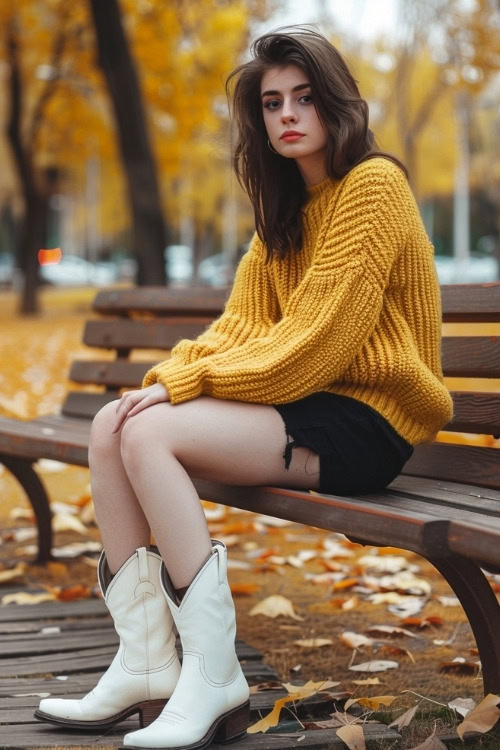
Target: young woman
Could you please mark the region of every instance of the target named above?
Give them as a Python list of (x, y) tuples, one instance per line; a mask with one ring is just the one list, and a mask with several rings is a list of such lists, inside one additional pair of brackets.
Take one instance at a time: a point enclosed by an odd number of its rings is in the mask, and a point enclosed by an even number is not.
[[(296, 26), (263, 35), (252, 44), (253, 59), (232, 71), (226, 84), (237, 135), (231, 162), (255, 209), (256, 232), (237, 270), (234, 285), (223, 314), (196, 340), (180, 340), (168, 359), (149, 370), (140, 390), (130, 391), (98, 412), (93, 424), (89, 455), (92, 491), (104, 547), (99, 566), (99, 580), (120, 637), (119, 653), (94, 690), (80, 700), (42, 699), (37, 717), (80, 728), (107, 727), (135, 712), (145, 725), (167, 705), (153, 723), (124, 737), (126, 748), (200, 748), (244, 734), (248, 719), (248, 687), (235, 654), (235, 615), (226, 573), (226, 548), (209, 536), (204, 514), (190, 477), (240, 485), (274, 485), (348, 495), (382, 489), (397, 476), (417, 444), (431, 441), (452, 416), (452, 401), (443, 381), (440, 358), (441, 306), (433, 253), (403, 166), (397, 159), (378, 150), (368, 124), (368, 109), (341, 55), (320, 33)], [(174, 647), (174, 622), (183, 646), (182, 671)], [(151, 530), (159, 549), (150, 548)]]

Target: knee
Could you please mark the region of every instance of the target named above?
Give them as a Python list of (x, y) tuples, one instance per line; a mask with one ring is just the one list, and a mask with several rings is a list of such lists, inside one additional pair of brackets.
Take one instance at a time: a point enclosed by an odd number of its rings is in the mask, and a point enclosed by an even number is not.
[(145, 453), (150, 452), (153, 446), (161, 446), (162, 450), (168, 451), (172, 436), (176, 430), (173, 425), (172, 412), (174, 407), (166, 403), (148, 407), (137, 414), (125, 420), (121, 430), (120, 447), (123, 464), (129, 470), (134, 470), (139, 466)]
[(114, 426), (116, 421), (116, 408), (119, 400), (115, 400), (102, 407), (97, 413), (92, 421), (89, 445), (89, 456), (92, 454), (107, 452), (111, 449), (115, 450), (118, 443), (118, 438), (112, 432)]

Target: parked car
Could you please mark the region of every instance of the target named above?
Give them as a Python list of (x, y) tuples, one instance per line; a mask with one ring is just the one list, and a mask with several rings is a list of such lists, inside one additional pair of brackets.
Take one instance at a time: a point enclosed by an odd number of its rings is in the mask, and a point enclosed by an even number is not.
[(231, 284), (234, 278), (235, 266), (225, 253), (218, 253), (204, 259), (199, 263), (198, 270), (198, 278), (200, 282), (216, 287), (219, 286), (227, 286)]
[(67, 254), (63, 254), (61, 260), (57, 263), (42, 265), (40, 269), (40, 276), (42, 281), (49, 284), (58, 285), (79, 285), (104, 286), (113, 283), (116, 279), (116, 268), (114, 264), (110, 263), (100, 262), (92, 263), (78, 256)]
[(435, 255), (435, 262), (440, 284), (471, 283), (478, 283), (496, 281), (500, 279), (500, 271), (497, 259), (491, 256), (477, 256), (471, 255), (467, 262), (461, 267), (453, 257)]

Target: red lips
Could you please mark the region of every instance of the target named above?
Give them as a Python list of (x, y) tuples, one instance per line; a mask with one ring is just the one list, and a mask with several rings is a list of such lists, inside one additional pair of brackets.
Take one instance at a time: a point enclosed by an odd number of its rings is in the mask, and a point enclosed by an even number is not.
[(306, 134), (300, 133), (302, 132), (291, 130), (287, 130), (289, 131), (285, 131), (280, 137), (280, 139), (282, 139), (289, 136), (302, 136)]

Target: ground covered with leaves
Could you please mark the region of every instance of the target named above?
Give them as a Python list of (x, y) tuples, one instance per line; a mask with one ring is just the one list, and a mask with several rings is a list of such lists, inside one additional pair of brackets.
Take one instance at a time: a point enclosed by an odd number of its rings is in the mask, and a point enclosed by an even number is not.
[[(203, 502), (212, 537), (224, 540), (229, 550), (229, 578), (237, 610), (238, 636), (261, 651), (280, 677), (279, 687), (309, 683), (309, 690), (327, 690), (352, 703), (352, 720), (361, 723), (369, 716), (401, 727), (405, 748), (415, 748), (435, 731), (451, 733), (482, 699), (481, 666), (472, 633), (461, 607), (446, 583), (427, 561), (407, 551), (390, 548), (361, 547), (341, 535)], [(36, 532), (31, 509), (13, 478), (0, 466), (0, 596), (3, 605), (26, 606), (43, 599), (71, 600), (99, 595), (94, 575), (100, 546), (86, 469), (40, 459), (36, 467), (48, 488), (54, 513), (56, 561), (43, 568), (28, 564), (35, 552)], [(22, 320), (14, 315), (14, 299), (7, 297), (2, 308), (2, 358), (0, 414), (23, 419), (56, 411), (68, 386), (66, 375), (73, 358), (91, 357), (80, 341), (92, 293), (82, 290), (76, 298), (52, 294), (53, 305), (40, 319)], [(483, 731), (491, 718), (500, 716), (496, 698), (480, 706)], [(274, 716), (280, 723), (294, 720), (293, 702), (289, 701)], [(500, 740), (486, 733), (478, 747), (500, 747)], [(500, 576), (490, 576), (491, 586), (500, 594)], [(422, 746), (427, 750), (440, 747), (434, 740)], [(325, 717), (332, 727), (341, 718)], [(9, 593), (2, 596), (1, 586), (9, 586)], [(278, 686), (270, 684), (256, 689), (272, 689)], [(23, 591), (16, 597), (16, 582)]]

